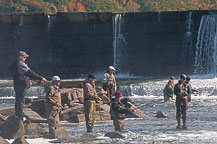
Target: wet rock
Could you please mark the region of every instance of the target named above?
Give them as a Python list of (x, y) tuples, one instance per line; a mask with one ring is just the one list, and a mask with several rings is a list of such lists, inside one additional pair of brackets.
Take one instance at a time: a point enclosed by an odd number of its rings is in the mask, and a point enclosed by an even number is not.
[(120, 132), (119, 132), (109, 132), (105, 134), (105, 137), (114, 138), (122, 138), (120, 139), (125, 138)]
[(1, 114), (0, 115), (0, 125), (4, 123), (5, 122), (7, 118)]
[(127, 113), (126, 116), (128, 118), (144, 118), (148, 116), (146, 115), (139, 109), (134, 105), (128, 101), (127, 101), (125, 105), (126, 107), (130, 108), (130, 107), (134, 108), (134, 111), (130, 113)]
[(68, 121), (72, 120), (72, 117), (77, 115), (80, 114), (84, 114), (84, 110), (83, 105), (84, 104), (74, 103), (72, 107), (69, 108), (62, 111), (60, 117), (61, 120), (65, 120)]
[(15, 111), (14, 106), (7, 106), (5, 107), (0, 107), (0, 114), (7, 117), (15, 114)]
[(0, 136), (0, 144), (11, 144), (9, 142), (4, 139), (4, 138)]
[(57, 128), (55, 131), (55, 137), (58, 139), (64, 139), (69, 137), (69, 133), (63, 128)]
[(96, 138), (98, 137), (92, 134), (86, 133), (81, 136), (76, 138), (69, 138), (61, 139), (53, 141), (50, 142), (55, 143), (80, 143), (78, 142), (82, 143), (86, 143), (96, 141), (101, 139)]
[(71, 116), (71, 118), (67, 121), (71, 122), (76, 123), (82, 122), (85, 122), (85, 115), (83, 114), (77, 114), (79, 115)]
[(16, 139), (15, 140), (12, 144), (29, 144), (25, 139), (24, 137), (20, 137)]
[(31, 104), (30, 108), (34, 111), (36, 112), (41, 116), (45, 118), (46, 118), (45, 105), (45, 99), (40, 99), (38, 100), (34, 100)]
[(3, 138), (10, 139), (15, 139), (20, 137), (24, 135), (25, 133), (25, 131), (24, 126), (22, 122), (17, 116), (13, 115), (14, 116), (10, 116), (1, 127), (1, 135)]
[(46, 133), (46, 130), (43, 128), (42, 127), (40, 124), (34, 123), (29, 122), (28, 124), (28, 122), (24, 122), (25, 133), (25, 137), (28, 138), (39, 138), (41, 135)]
[(110, 112), (106, 110), (102, 111), (99, 112), (100, 116), (100, 121), (106, 121), (111, 120)]
[(100, 106), (100, 109), (103, 111), (108, 111), (109, 113), (110, 109), (110, 106), (106, 104), (104, 104)]
[(156, 116), (156, 117), (161, 118), (169, 117), (167, 116), (169, 115), (165, 113), (159, 110), (158, 109)]
[(43, 118), (37, 113), (33, 111), (31, 110), (33, 109), (28, 108), (24, 108), (24, 116), (33, 123), (47, 123), (47, 119)]

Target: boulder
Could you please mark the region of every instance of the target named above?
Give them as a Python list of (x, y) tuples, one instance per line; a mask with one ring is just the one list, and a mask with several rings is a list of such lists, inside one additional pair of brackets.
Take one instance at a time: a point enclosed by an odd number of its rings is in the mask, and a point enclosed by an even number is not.
[(84, 104), (74, 103), (72, 107), (69, 108), (62, 111), (60, 117), (61, 121), (62, 120), (70, 121), (71, 120), (73, 116), (75, 116), (79, 114), (84, 114), (84, 110), (83, 105)]
[(41, 135), (46, 133), (46, 130), (43, 128), (42, 127), (40, 124), (28, 122), (26, 122), (24, 123), (25, 133), (25, 137), (30, 138), (39, 138)]
[(15, 114), (15, 110), (14, 106), (7, 106), (5, 107), (0, 107), (0, 114), (7, 117)]
[(24, 108), (24, 115), (27, 119), (28, 120), (29, 120), (33, 123), (47, 123), (47, 119), (43, 118), (37, 113), (33, 111), (31, 110), (33, 109), (28, 108)]
[(1, 114), (0, 115), (0, 125), (4, 123), (5, 122), (7, 118)]
[(71, 117), (68, 121), (70, 122), (77, 123), (81, 122), (85, 122), (85, 115), (83, 114), (80, 114), (72, 116)]
[(100, 110), (101, 109), (100, 111), (107, 111), (109, 112), (110, 110), (110, 106), (106, 104), (104, 104), (100, 106)]
[(144, 118), (148, 116), (146, 115), (139, 109), (134, 105), (128, 101), (127, 101), (125, 105), (125, 106), (129, 108), (132, 107), (134, 110), (134, 112), (128, 113), (126, 115), (127, 118)]
[(120, 138), (121, 139), (126, 138), (119, 132), (109, 132), (105, 134), (105, 137), (114, 138)]
[(0, 144), (11, 144), (9, 142), (2, 137), (0, 135)]
[(76, 91), (77, 89), (76, 93), (77, 93), (78, 100), (82, 103), (84, 102), (84, 93), (83, 95), (84, 91), (83, 93), (83, 88), (77, 88)]
[(156, 117), (161, 118), (169, 117), (167, 116), (169, 115), (165, 113), (159, 110), (158, 110), (156, 114)]
[(94, 141), (101, 140), (97, 138), (98, 137), (92, 134), (86, 133), (84, 134), (83, 135), (79, 137), (72, 138), (68, 137), (70, 138), (61, 139), (53, 141), (50, 142), (52, 143), (89, 143)]
[(104, 111), (100, 111), (99, 113), (100, 117), (100, 121), (106, 121), (111, 120), (110, 112), (105, 110)]
[(25, 139), (24, 137), (20, 137), (16, 139), (15, 139), (13, 143), (11, 144), (29, 144)]
[(17, 116), (14, 115), (9, 117), (8, 118), (5, 122), (1, 127), (1, 135), (3, 138), (10, 139), (15, 139), (20, 137), (24, 135), (25, 133), (25, 131), (24, 126), (22, 122)]
[(45, 105), (45, 99), (41, 99), (37, 100), (33, 100), (33, 102), (31, 104), (30, 108), (34, 111), (38, 113), (38, 114), (44, 118), (46, 118)]
[(64, 139), (69, 137), (69, 133), (63, 128), (57, 128), (55, 131), (55, 137), (58, 139)]

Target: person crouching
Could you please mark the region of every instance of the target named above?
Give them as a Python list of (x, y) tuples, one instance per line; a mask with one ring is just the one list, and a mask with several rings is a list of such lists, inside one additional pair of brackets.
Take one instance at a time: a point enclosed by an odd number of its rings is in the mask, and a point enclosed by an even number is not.
[(117, 131), (121, 132), (124, 128), (124, 123), (125, 115), (126, 113), (130, 113), (134, 111), (134, 109), (132, 108), (126, 108), (124, 104), (121, 101), (122, 97), (122, 93), (118, 92), (115, 93), (115, 98), (112, 99), (111, 104), (110, 111), (112, 121), (113, 119), (114, 128), (115, 126), (115, 131)]
[(52, 83), (46, 90), (46, 99), (45, 108), (48, 122), (50, 138), (55, 138), (55, 131), (57, 128), (59, 121), (59, 117), (61, 110), (62, 107), (61, 102), (61, 94), (60, 96), (59, 88), (61, 81), (59, 77), (60, 76), (54, 76), (52, 79)]

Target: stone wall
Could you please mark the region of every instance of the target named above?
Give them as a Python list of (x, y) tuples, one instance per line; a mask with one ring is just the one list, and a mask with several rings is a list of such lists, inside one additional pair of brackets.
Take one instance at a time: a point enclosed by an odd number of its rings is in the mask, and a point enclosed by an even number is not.
[[(105, 71), (109, 65), (113, 65), (114, 61), (114, 52), (113, 47), (114, 37), (114, 17), (118, 14), (110, 13), (58, 13), (55, 15), (48, 15), (41, 13), (14, 13), (10, 14), (0, 14), (0, 74), (0, 79), (9, 78), (10, 74), (8, 70), (9, 65), (13, 62), (16, 57), (16, 52), (20, 50), (26, 51), (31, 56), (26, 60), (31, 69), (49, 78), (54, 75), (59, 75), (63, 78), (72, 78), (85, 77), (89, 73), (99, 73)], [(198, 28), (199, 28), (201, 16), (216, 13), (216, 11), (184, 11), (182, 12), (160, 12), (128, 13), (122, 14), (122, 21), (121, 25), (122, 29), (121, 34), (124, 38), (124, 44), (122, 50), (124, 49), (124, 53), (118, 57), (119, 59), (120, 72), (143, 76), (165, 76), (183, 73), (192, 73), (194, 69), (194, 59)], [(190, 25), (190, 31), (188, 18), (191, 14)]]

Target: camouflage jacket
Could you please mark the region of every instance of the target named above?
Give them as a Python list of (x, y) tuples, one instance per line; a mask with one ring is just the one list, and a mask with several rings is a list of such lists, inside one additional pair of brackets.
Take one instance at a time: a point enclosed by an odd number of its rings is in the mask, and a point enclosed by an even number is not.
[(84, 94), (84, 100), (97, 100), (98, 96), (96, 90), (95, 83), (94, 85), (91, 81), (87, 80), (89, 81), (85, 81), (83, 84)]
[(178, 98), (182, 98), (186, 97), (190, 98), (191, 96), (191, 90), (189, 84), (185, 82), (186, 83), (181, 84), (180, 80), (175, 86), (174, 88), (174, 92), (177, 97)]
[(116, 82), (114, 74), (109, 74), (111, 73), (107, 72), (104, 74), (103, 84), (104, 83), (112, 84), (114, 87), (116, 91)]

